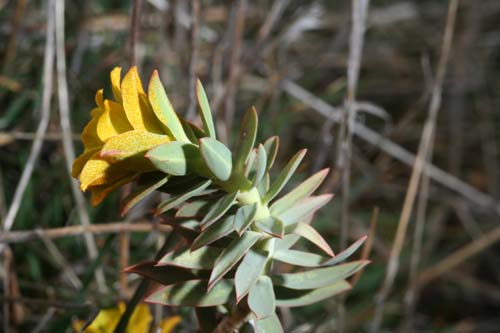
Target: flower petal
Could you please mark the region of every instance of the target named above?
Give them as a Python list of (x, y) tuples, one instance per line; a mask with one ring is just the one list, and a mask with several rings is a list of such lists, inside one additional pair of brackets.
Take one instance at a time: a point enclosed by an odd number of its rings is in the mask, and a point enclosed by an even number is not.
[(105, 108), (104, 107), (104, 96), (103, 89), (101, 89), (97, 91), (95, 98), (96, 105), (101, 109)]
[(74, 160), (72, 167), (72, 176), (75, 178), (79, 177), (78, 176), (81, 172), (84, 166), (87, 162), (95, 153), (99, 151), (99, 148), (94, 148), (89, 150), (85, 149), (83, 153)]
[[(100, 157), (112, 162), (117, 162), (128, 158), (146, 153), (150, 149), (160, 144), (171, 141), (169, 137), (165, 135), (157, 134), (142, 130), (133, 130), (118, 135), (111, 138), (105, 143), (101, 150)], [(145, 160), (143, 156), (137, 156), (141, 158)]]
[(122, 101), (122, 95), (120, 86), (121, 76), (121, 67), (115, 67), (111, 72), (110, 76), (112, 88), (113, 95), (116, 101), (116, 102), (121, 103)]
[(106, 196), (116, 189), (126, 184), (131, 182), (140, 175), (140, 173), (134, 172), (130, 172), (121, 178), (111, 183), (102, 184), (102, 185), (91, 186), (87, 189), (92, 193), (91, 202), (92, 206), (96, 206), (102, 202)]
[(110, 138), (119, 134), (125, 132), (129, 131), (133, 129), (127, 119), (124, 111), (121, 105), (117, 103), (108, 100), (104, 100), (104, 111), (100, 117), (97, 123), (97, 134), (100, 140), (104, 142)]
[(117, 180), (130, 173), (130, 169), (125, 168), (120, 165), (113, 165), (109, 162), (103, 159), (99, 158), (99, 151), (91, 157), (83, 167), (80, 174), (80, 187), (82, 191), (86, 191), (89, 186), (93, 186), (97, 185), (108, 184), (113, 182)]
[(92, 118), (89, 122), (85, 127), (82, 133), (82, 139), (85, 149), (89, 150), (93, 148), (97, 148), (103, 146), (103, 141), (99, 137), (97, 131), (97, 127), (98, 121), (100, 117), (105, 110), (100, 108), (96, 108), (91, 111)]
[(127, 117), (134, 129), (143, 130), (147, 130), (154, 133), (163, 133), (159, 125), (159, 122), (152, 110), (150, 106), (146, 95), (143, 88), (137, 71), (137, 67), (133, 66), (125, 76), (122, 82), (121, 89), (124, 109)]

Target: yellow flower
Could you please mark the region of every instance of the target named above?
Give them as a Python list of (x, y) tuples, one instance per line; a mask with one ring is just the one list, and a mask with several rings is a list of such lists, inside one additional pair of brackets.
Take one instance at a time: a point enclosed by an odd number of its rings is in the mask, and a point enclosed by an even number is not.
[[(98, 91), (95, 98), (97, 107), (91, 111), (91, 119), (84, 129), (82, 135), (84, 152), (73, 162), (72, 177), (79, 178), (82, 191), (89, 190), (92, 194), (92, 204), (97, 205), (113, 190), (135, 179), (141, 173), (153, 170), (152, 164), (143, 155), (150, 149), (160, 144), (171, 141), (173, 137), (169, 131), (164, 113), (156, 102), (156, 91), (150, 92), (149, 97), (145, 93), (136, 68), (132, 67), (120, 83), (121, 69), (117, 67), (110, 73), (114, 101), (104, 98), (102, 89)], [(155, 71), (152, 78), (163, 88)]]
[[(82, 332), (87, 333), (112, 333), (118, 323), (121, 316), (125, 311), (125, 304), (121, 301), (116, 308), (104, 309), (100, 311), (94, 321)], [(141, 302), (134, 310), (130, 318), (126, 331), (126, 333), (148, 333), (153, 318), (147, 304)], [(174, 316), (163, 319), (155, 331), (153, 332), (157, 332), (159, 328), (161, 333), (172, 333), (174, 328), (181, 322), (181, 316)], [(80, 332), (86, 322), (79, 320), (73, 322), (73, 328), (74, 332)]]

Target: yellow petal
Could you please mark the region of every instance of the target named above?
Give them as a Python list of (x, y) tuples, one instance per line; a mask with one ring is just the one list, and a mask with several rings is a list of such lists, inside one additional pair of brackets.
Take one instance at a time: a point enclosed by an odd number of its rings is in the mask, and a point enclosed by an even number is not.
[(97, 152), (89, 159), (82, 169), (79, 177), (80, 181), (80, 187), (82, 191), (86, 191), (89, 186), (92, 186), (112, 183), (117, 180), (128, 174), (131, 170), (125, 168), (121, 165), (113, 165), (109, 162), (100, 158), (99, 157), (99, 152)]
[(85, 127), (82, 133), (82, 140), (85, 148), (90, 150), (90, 149), (99, 147), (103, 145), (103, 141), (99, 139), (97, 132), (97, 127), (98, 121), (105, 109), (96, 108), (91, 111), (92, 118), (89, 122)]
[(83, 153), (74, 160), (72, 167), (72, 175), (75, 179), (80, 174), (84, 166), (91, 157), (97, 152), (98, 152), (99, 148), (89, 149), (85, 149)]
[(145, 333), (149, 331), (149, 327), (153, 318), (150, 311), (148, 305), (142, 303), (135, 307), (126, 330), (126, 333), (139, 333), (143, 332)]
[(97, 124), (97, 134), (100, 140), (104, 142), (110, 138), (119, 134), (125, 132), (129, 131), (133, 129), (127, 119), (124, 111), (121, 105), (111, 101), (105, 99), (104, 104), (104, 111), (99, 118)]
[(162, 330), (159, 332), (164, 333), (173, 333), (172, 331), (182, 320), (183, 319), (179, 316), (174, 316), (172, 317), (166, 318), (161, 321), (159, 325), (159, 328)]
[(102, 148), (100, 156), (110, 161), (115, 162), (136, 156), (140, 159), (144, 159), (143, 155), (152, 148), (160, 144), (170, 141), (169, 137), (165, 135), (157, 134), (142, 130), (133, 130), (120, 134), (109, 139)]
[(125, 76), (122, 82), (121, 89), (124, 109), (128, 119), (134, 129), (145, 130), (155, 133), (162, 133), (158, 120), (151, 109), (148, 100), (141, 83), (136, 67), (134, 65)]
[(104, 96), (103, 89), (99, 89), (101, 90), (98, 90), (95, 97), (95, 101), (97, 106), (102, 109), (104, 108)]
[(122, 96), (120, 87), (121, 73), (121, 68), (119, 67), (115, 67), (111, 72), (110, 76), (113, 94), (116, 101), (116, 102), (121, 103), (122, 101)]
[[(100, 311), (94, 321), (82, 332), (87, 333), (112, 333), (117, 324), (120, 318), (121, 314), (118, 308), (112, 308), (108, 309), (104, 309)], [(78, 327), (81, 329), (82, 324), (77, 322), (74, 328)]]
[[(140, 173), (134, 172), (129, 172), (128, 174), (110, 184), (106, 184), (94, 186), (91, 186), (87, 189), (92, 193), (91, 202), (92, 206), (96, 206), (102, 202), (107, 195), (116, 189), (126, 184), (131, 182), (140, 175)], [(122, 313), (124, 311), (124, 307), (123, 309)], [(119, 308), (122, 309), (122, 307)]]

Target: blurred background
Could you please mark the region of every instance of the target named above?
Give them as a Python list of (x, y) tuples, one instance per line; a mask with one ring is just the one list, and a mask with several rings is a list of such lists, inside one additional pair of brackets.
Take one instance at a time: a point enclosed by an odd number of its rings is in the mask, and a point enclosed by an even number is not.
[[(336, 193), (335, 199), (315, 218), (315, 224), (337, 252), (366, 233), (370, 236), (366, 247), (354, 256), (367, 256), (372, 261), (347, 295), (307, 307), (279, 311), (287, 332), (497, 332), (500, 326), (500, 230), (499, 108), (500, 104), (500, 1), (496, 0), (371, 0), (330, 0), (220, 1), (215, 0), (55, 1), (0, 0), (0, 137), (1, 295), (3, 332), (72, 332), (71, 323), (75, 318), (86, 319), (100, 307), (111, 306), (131, 296), (139, 278), (120, 273), (127, 265), (152, 258), (165, 233), (157, 231), (149, 208), (160, 199), (154, 196), (123, 219), (119, 214), (120, 201), (130, 188), (117, 191), (94, 209), (78, 191), (66, 168), (82, 150), (79, 134), (90, 117), (96, 91), (102, 87), (110, 95), (109, 73), (112, 67), (138, 65), (145, 86), (153, 70), (157, 68), (176, 110), (195, 120), (194, 79), (198, 76), (205, 85), (224, 142), (234, 143), (242, 113), (255, 104), (261, 120), (260, 141), (275, 134), (282, 138), (278, 161), (282, 164), (300, 147), (310, 150), (299, 172), (302, 179), (321, 168), (332, 168), (321, 191)], [(193, 332), (196, 324), (190, 312), (181, 312), (183, 321), (177, 332)], [(173, 314), (171, 309), (156, 309), (155, 319)]]

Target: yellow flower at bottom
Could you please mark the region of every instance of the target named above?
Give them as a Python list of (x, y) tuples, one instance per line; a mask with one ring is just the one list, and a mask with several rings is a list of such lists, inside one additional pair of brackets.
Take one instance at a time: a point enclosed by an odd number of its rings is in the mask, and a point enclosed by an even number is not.
[(99, 90), (96, 95), (96, 102), (97, 106), (91, 113), (92, 117), (82, 133), (82, 139), (84, 146), (84, 152), (73, 162), (72, 177), (79, 178), (81, 190), (92, 192), (92, 204), (97, 205), (113, 190), (133, 180), (142, 173), (154, 170), (153, 165), (143, 156), (147, 151), (158, 145), (172, 140), (164, 117), (158, 117), (153, 109), (143, 88), (136, 67), (132, 67), (120, 83), (121, 68), (115, 68), (111, 73), (111, 83), (115, 101), (104, 99), (103, 90)]

